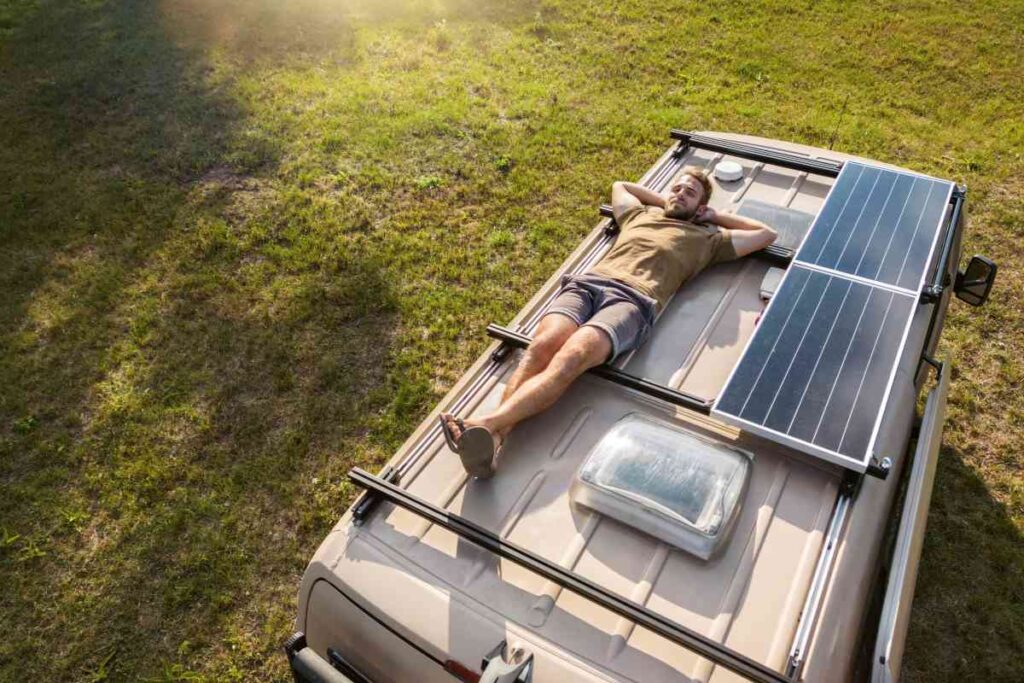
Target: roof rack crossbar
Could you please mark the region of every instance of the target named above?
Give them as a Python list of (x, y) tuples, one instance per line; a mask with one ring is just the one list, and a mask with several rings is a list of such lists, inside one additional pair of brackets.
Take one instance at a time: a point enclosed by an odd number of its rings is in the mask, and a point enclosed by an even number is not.
[(347, 475), (351, 482), (453, 533), (498, 556), (511, 561), (564, 588), (569, 590), (626, 619), (750, 680), (762, 683), (793, 683), (795, 679), (768, 667), (704, 635), (683, 626), (632, 601), (628, 600), (561, 566), (507, 541), (470, 521), (421, 499), (403, 489), (354, 467)]
[[(608, 365), (599, 365), (588, 370), (594, 375), (662, 401), (706, 415), (710, 414), (712, 402), (684, 392), (678, 391), (622, 371)], [(487, 328), (488, 336), (502, 341), (505, 345), (524, 349), (528, 347), (532, 341), (530, 337), (496, 324), (490, 324)]]
[[(380, 498), (370, 490), (366, 490), (361, 493), (359, 497), (352, 507), (352, 513), (353, 521), (356, 526), (362, 525), (366, 519), (373, 511), (380, 502)], [(379, 475), (380, 479), (389, 483), (398, 485), (400, 483), (401, 475), (398, 469), (388, 465), (383, 468)]]
[(815, 159), (762, 146), (739, 142), (733, 140), (680, 130), (674, 128), (670, 134), (672, 138), (683, 142), (690, 147), (708, 150), (818, 175), (836, 177), (843, 166), (841, 162)]
[[(758, 258), (766, 261), (777, 267), (785, 268), (789, 266), (794, 257), (794, 250), (776, 245), (771, 245), (750, 255), (751, 257)], [(606, 229), (606, 233), (615, 235), (618, 231), (618, 226), (615, 220), (612, 206), (607, 204), (602, 204), (599, 209), (600, 216), (612, 219), (609, 225)]]

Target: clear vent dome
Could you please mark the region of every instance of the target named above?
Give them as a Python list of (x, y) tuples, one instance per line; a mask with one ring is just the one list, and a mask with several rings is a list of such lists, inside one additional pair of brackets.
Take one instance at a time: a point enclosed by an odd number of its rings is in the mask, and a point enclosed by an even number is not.
[(574, 501), (628, 524), (704, 559), (709, 559), (726, 539), (738, 513), (749, 475), (752, 456), (746, 452), (713, 441), (677, 426), (633, 412), (617, 422), (596, 445), (584, 461), (573, 483), (571, 494)]

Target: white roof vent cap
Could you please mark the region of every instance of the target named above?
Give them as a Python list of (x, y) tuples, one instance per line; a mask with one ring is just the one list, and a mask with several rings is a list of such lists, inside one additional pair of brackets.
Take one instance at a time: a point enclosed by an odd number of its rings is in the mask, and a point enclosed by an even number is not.
[(731, 182), (741, 180), (744, 173), (743, 168), (739, 163), (732, 161), (723, 161), (716, 165), (714, 171), (714, 175), (717, 180), (724, 182)]

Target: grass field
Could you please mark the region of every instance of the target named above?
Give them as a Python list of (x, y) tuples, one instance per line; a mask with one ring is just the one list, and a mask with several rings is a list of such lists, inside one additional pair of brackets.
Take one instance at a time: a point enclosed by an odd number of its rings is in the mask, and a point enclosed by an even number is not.
[(271, 681), (288, 675), (278, 646), (291, 630), (299, 577), (309, 556), (355, 494), (343, 477), (350, 465), (378, 468), (486, 345), (485, 323), (509, 319), (592, 226), (613, 179), (638, 177), (666, 147), (669, 127), (744, 132), (835, 148), (966, 182), (971, 213), (965, 252), (990, 254), (1001, 264), (998, 286), (985, 309), (953, 304), (941, 353), (955, 362), (954, 383), (905, 665), (907, 681), (1024, 680), (1024, 319), (1024, 2), (1013, 1), (873, 3), (796, 1), (749, 3), (530, 0), (0, 0), (0, 624), (0, 679), (7, 681)]

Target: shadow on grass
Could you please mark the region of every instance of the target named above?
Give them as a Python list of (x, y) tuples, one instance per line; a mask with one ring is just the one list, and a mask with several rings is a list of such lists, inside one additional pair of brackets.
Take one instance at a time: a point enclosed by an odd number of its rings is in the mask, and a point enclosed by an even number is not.
[(390, 22), (397, 14), (404, 29), (436, 30), (440, 18), (498, 20), (528, 16), (532, 2), (509, 9), (497, 2), (393, 3), (315, 1), (99, 0), (40, 4), (5, 18), (0, 41), (0, 292), (0, 583), (0, 619), (15, 636), (0, 641), (0, 680), (91, 680), (194, 679), (197, 669), (216, 679), (280, 678), (283, 662), (277, 647), (288, 632), (299, 573), (352, 494), (342, 475), (351, 464), (374, 468), (431, 389), (388, 384), (397, 314), (383, 237), (372, 234), (365, 203), (336, 187), (319, 188), (283, 180), (284, 134), (246, 108), (254, 94), (235, 91), (235, 76), (245, 70), (349, 62), (357, 57), (349, 16)]
[[(0, 290), (0, 386), (0, 527), (0, 614), (9, 634), (0, 645), (0, 678), (7, 680), (138, 680), (145, 676), (174, 676), (166, 663), (218, 648), (246, 646), (228, 624), (263, 587), (267, 566), (296, 566), (297, 547), (307, 554), (325, 522), (314, 515), (325, 500), (296, 501), (310, 487), (298, 483), (323, 462), (304, 462), (306, 455), (340, 450), (358, 429), (389, 352), (392, 298), (372, 245), (315, 255), (294, 249), (318, 217), (271, 181), (281, 151), (230, 94), (230, 79), (220, 76), (200, 47), (169, 39), (163, 13), (145, 2), (53, 3), (19, 16), (15, 34), (0, 49), (0, 177)], [(313, 51), (346, 45), (347, 26), (318, 26)], [(326, 222), (341, 234), (360, 228), (360, 218), (335, 213)], [(252, 217), (260, 222), (261, 238), (247, 236)], [(261, 50), (268, 41), (258, 37), (242, 47)]]
[(1010, 652), (1024, 652), (1024, 539), (1002, 503), (992, 498), (984, 482), (957, 450), (946, 446), (941, 452), (927, 528), (903, 670), (905, 681), (942, 681), (965, 680), (1008, 681), (1019, 680), (1019, 661), (1005, 655)]

